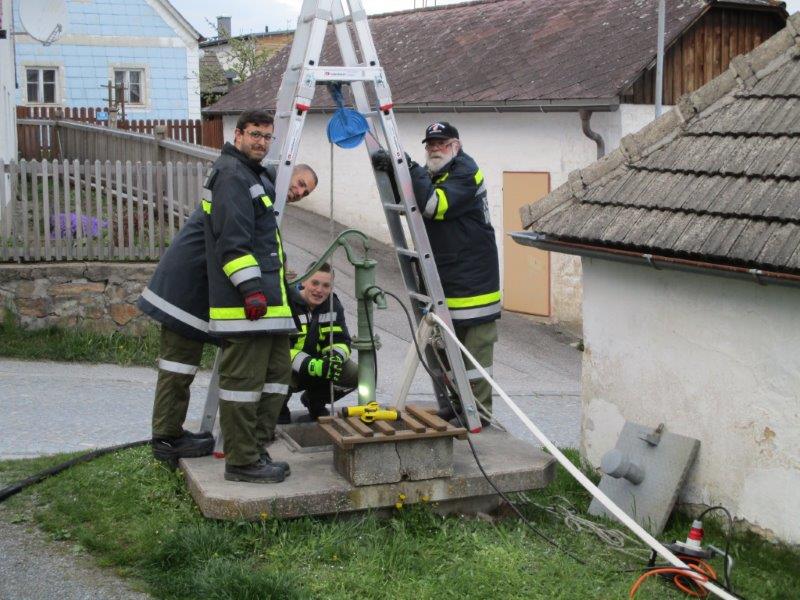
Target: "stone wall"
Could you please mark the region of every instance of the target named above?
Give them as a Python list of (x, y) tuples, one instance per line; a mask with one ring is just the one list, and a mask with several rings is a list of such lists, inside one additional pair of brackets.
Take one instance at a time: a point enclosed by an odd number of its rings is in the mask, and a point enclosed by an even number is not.
[(141, 334), (153, 322), (137, 309), (135, 304), (143, 288), (149, 281), (156, 263), (49, 263), (28, 265), (0, 264), (0, 306), (11, 312), (24, 329), (38, 329), (54, 326), (65, 328), (78, 326), (101, 332), (123, 331), (135, 335)]

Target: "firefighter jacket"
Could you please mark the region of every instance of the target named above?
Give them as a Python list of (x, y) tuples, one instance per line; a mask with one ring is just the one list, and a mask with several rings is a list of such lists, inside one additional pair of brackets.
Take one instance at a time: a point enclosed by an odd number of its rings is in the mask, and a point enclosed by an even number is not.
[[(209, 290), (209, 333), (222, 337), (261, 334), (291, 333), (296, 330), (289, 303), (284, 273), (284, 252), (272, 202), (274, 189), (260, 164), (248, 159), (231, 144), (226, 143), (207, 180), (201, 205), (205, 215), (205, 241)], [(251, 321), (246, 318), (243, 303), (244, 295), (261, 290), (267, 300), (267, 313), (260, 319)]]
[(206, 271), (204, 216), (203, 209), (199, 208), (189, 217), (160, 260), (150, 281), (138, 300), (140, 310), (173, 331), (184, 337), (201, 341), (216, 343), (216, 339), (209, 335), (208, 310), (208, 282)]
[(417, 204), (422, 212), (447, 303), (454, 325), (471, 325), (492, 321), (501, 316), (498, 255), (494, 231), (490, 220), (484, 176), (473, 159), (461, 150), (457, 155), (438, 172), (431, 175), (424, 166), (412, 162), (410, 169)]
[(293, 302), (294, 307), (300, 321), (300, 331), (290, 337), (291, 348), (290, 352), (293, 372), (300, 373), (304, 362), (307, 358), (318, 358), (327, 353), (334, 352), (340, 355), (345, 362), (349, 359), (351, 352), (351, 338), (345, 320), (344, 309), (336, 294), (333, 294), (333, 307), (331, 312), (330, 301), (327, 300), (312, 310), (299, 298)]

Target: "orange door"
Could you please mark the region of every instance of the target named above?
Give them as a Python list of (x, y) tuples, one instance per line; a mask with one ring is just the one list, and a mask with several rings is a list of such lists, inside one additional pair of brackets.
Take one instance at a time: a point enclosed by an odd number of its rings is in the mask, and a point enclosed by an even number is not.
[(522, 227), (519, 209), (524, 205), (537, 201), (550, 192), (550, 173), (527, 172), (503, 172), (503, 263), (504, 267), (503, 306), (506, 310), (541, 316), (550, 316), (550, 261), (549, 252), (518, 244), (510, 237), (509, 233), (522, 231)]

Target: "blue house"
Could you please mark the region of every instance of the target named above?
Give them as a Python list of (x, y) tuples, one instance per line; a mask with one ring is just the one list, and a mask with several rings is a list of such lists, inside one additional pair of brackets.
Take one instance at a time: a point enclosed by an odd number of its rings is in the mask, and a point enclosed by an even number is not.
[(25, 25), (20, 18), (18, 1), (13, 8), (16, 34), (17, 104), (23, 106), (97, 107), (106, 105), (108, 97), (107, 83), (124, 84), (125, 110), (127, 119), (200, 119), (199, 64), (199, 41), (203, 38), (167, 0), (66, 0), (66, 20), (61, 34), (51, 45), (45, 45), (25, 32)]

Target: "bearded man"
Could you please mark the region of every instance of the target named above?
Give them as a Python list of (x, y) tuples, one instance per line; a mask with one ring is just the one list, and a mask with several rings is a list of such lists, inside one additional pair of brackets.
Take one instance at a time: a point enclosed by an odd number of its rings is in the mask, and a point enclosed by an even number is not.
[[(443, 120), (427, 126), (423, 141), (426, 152), (425, 167), (409, 160), (409, 168), (417, 203), (424, 216), (425, 224), (456, 335), (487, 372), (492, 373), (493, 349), (497, 339), (496, 321), (501, 315), (498, 254), (494, 230), (491, 224), (484, 176), (474, 160), (463, 151), (458, 129)], [(491, 387), (465, 358), (465, 365), (476, 401), (490, 413), (492, 402)], [(453, 419), (454, 415), (450, 406), (440, 406), (440, 416)]]

